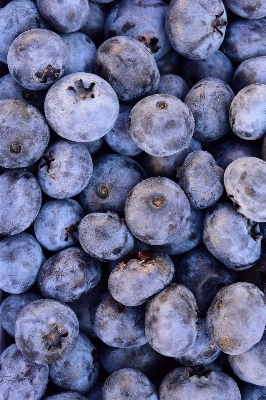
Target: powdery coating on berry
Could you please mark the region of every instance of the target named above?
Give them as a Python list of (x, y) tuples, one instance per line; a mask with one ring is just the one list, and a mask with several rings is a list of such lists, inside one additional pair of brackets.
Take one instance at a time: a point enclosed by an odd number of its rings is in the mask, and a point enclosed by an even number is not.
[(15, 326), (16, 320), (21, 310), (26, 306), (34, 301), (41, 299), (41, 296), (32, 292), (27, 291), (26, 293), (18, 294), (13, 294), (4, 299), (1, 304), (0, 309), (0, 318), (2, 327), (13, 337), (15, 337)]
[(33, 236), (25, 232), (23, 232), (16, 235), (9, 236), (0, 242), (0, 288), (9, 293), (16, 294), (23, 293), (31, 287), (37, 278), (39, 271), (44, 259), (44, 257), (41, 246)]
[(178, 0), (172, 0), (168, 8), (166, 15), (166, 31), (170, 42), (172, 46), (177, 52), (186, 57), (192, 59), (204, 59), (217, 51), (223, 41), (227, 23), (227, 18), (225, 8), (221, 0), (213, 0), (210, 5), (209, 0), (201, 0), (196, 2), (193, 0), (186, 0), (181, 2)]
[(154, 93), (158, 87), (160, 79), (160, 75), (154, 58), (149, 50), (141, 43), (135, 39), (124, 36), (116, 36), (105, 41), (98, 49), (95, 60), (95, 72), (109, 83), (115, 91), (120, 101), (129, 102), (134, 102), (146, 96)]
[(166, 74), (161, 76), (159, 86), (156, 92), (158, 94), (166, 94), (171, 95), (176, 97), (182, 101), (184, 101), (185, 97), (189, 91), (189, 87), (185, 80), (179, 76), (178, 75), (170, 74)]
[(86, 22), (89, 16), (89, 12), (90, 8), (87, 0), (70, 0), (56, 1), (56, 2), (49, 0), (37, 0), (36, 2), (40, 13), (44, 19), (54, 29), (60, 32), (65, 33), (74, 32), (79, 30)]
[(126, 36), (134, 38), (145, 45), (150, 51), (156, 60), (161, 58), (163, 56), (170, 50), (171, 46), (168, 40), (165, 29), (165, 17), (167, 6), (162, 0), (150, 0), (143, 2), (136, 0), (123, 0), (112, 8), (107, 17), (105, 24), (105, 35), (106, 39), (116, 36)]
[(65, 76), (50, 88), (47, 94), (44, 105), (46, 119), (54, 131), (60, 136), (73, 141), (82, 142), (92, 141), (100, 138), (110, 131), (114, 125), (119, 114), (119, 103), (115, 92), (109, 84), (105, 80), (94, 74), (79, 72)]
[(0, 175), (0, 185), (1, 189), (0, 194), (0, 234), (7, 235), (13, 235), (21, 232), (28, 228), (34, 221), (41, 207), (42, 197), (41, 190), (37, 180), (30, 171), (16, 169), (5, 172)]
[(15, 334), (15, 340), (18, 347), (26, 357), (38, 364), (49, 364), (57, 361), (63, 358), (68, 352), (72, 350), (78, 337), (79, 329), (78, 319), (73, 311), (66, 305), (57, 301), (48, 299), (41, 299), (34, 302), (23, 308), (16, 321)]
[(251, 58), (262, 56), (266, 56), (266, 21), (264, 18), (252, 20), (240, 18), (236, 20), (229, 23), (221, 49), (231, 61), (238, 64), (242, 62)]
[(125, 210), (125, 216), (128, 227), (134, 236), (146, 243), (153, 245), (162, 245), (171, 242), (185, 227), (190, 214), (190, 207), (188, 199), (182, 189), (174, 182), (167, 178), (162, 178), (157, 177), (147, 179), (139, 183), (130, 192), (126, 201)]
[(182, 365), (187, 366), (206, 366), (216, 360), (219, 355), (221, 351), (211, 339), (207, 333), (206, 321), (204, 317), (198, 321), (199, 328), (195, 342), (192, 348), (187, 352), (180, 357), (176, 357), (176, 361)]
[(266, 303), (264, 294), (254, 284), (243, 282), (237, 282), (220, 290), (215, 297), (206, 315), (207, 329), (208, 333), (212, 339), (223, 352), (227, 354), (236, 355), (244, 353), (261, 340), (264, 330), (266, 322)]
[(158, 398), (155, 387), (151, 382), (142, 372), (132, 368), (125, 368), (117, 371), (108, 377), (104, 384), (102, 392), (103, 396), (103, 400), (123, 400), (128, 397), (131, 400), (147, 399), (148, 400), (158, 400)]
[(80, 202), (86, 213), (111, 211), (123, 216), (124, 212), (125, 202), (130, 190), (134, 187), (146, 177), (145, 172), (137, 161), (125, 156), (117, 154), (109, 154), (96, 158), (93, 162), (93, 172), (89, 183), (79, 195)]
[(237, 355), (229, 355), (228, 358), (231, 367), (235, 374), (243, 381), (251, 383), (255, 385), (266, 386), (266, 365), (265, 360), (266, 346), (266, 338), (265, 333), (261, 340), (251, 348), (245, 352), (241, 354)]
[(87, 397), (84, 396), (76, 392), (61, 392), (63, 393), (56, 394), (45, 398), (44, 400), (87, 400)]
[(256, 57), (243, 61), (236, 70), (234, 74), (232, 85), (233, 89), (234, 89), (235, 93), (239, 92), (240, 90), (249, 85), (256, 83), (265, 84), (266, 82), (266, 56), (259, 56), (261, 57)]
[(193, 368), (177, 368), (166, 375), (161, 384), (159, 391), (160, 400), (173, 400), (192, 399), (194, 398), (198, 400), (241, 400), (241, 395), (238, 387), (235, 381), (225, 373), (216, 371), (207, 371), (206, 374), (198, 374)]
[(253, 19), (258, 19), (262, 18), (266, 16), (266, 5), (263, 1), (259, 0), (256, 1), (252, 0), (224, 0), (224, 4), (235, 14), (244, 18)]
[(76, 143), (65, 140), (58, 140), (47, 147), (38, 167), (38, 179), (42, 190), (50, 196), (59, 199), (63, 199), (74, 196), (81, 192), (87, 185), (91, 177), (93, 170), (93, 165), (91, 156), (86, 146), (81, 143)]
[(69, 51), (67, 46), (60, 37), (60, 36), (53, 32), (45, 29), (31, 29), (20, 34), (12, 43), (8, 51), (7, 60), (9, 70), (11, 75), (19, 84), (25, 88), (35, 90), (40, 90), (48, 88), (65, 73), (69, 62)]
[(130, 260), (127, 262), (120, 262), (116, 268), (112, 270), (108, 280), (108, 288), (113, 298), (119, 302), (127, 306), (136, 306), (144, 303), (149, 297), (163, 289), (172, 282), (175, 270), (174, 265), (171, 259), (167, 254), (146, 251), (140, 254), (140, 258), (129, 254)]
[(43, 29), (45, 28), (45, 24), (42, 19), (39, 13), (36, 5), (34, 1), (28, 0), (13, 0), (0, 10), (0, 33), (1, 37), (0, 50), (0, 61), (7, 64), (7, 54), (10, 46), (17, 36), (27, 30), (40, 28)]
[(134, 244), (133, 236), (127, 227), (127, 226), (115, 213), (92, 213), (85, 216), (82, 220), (79, 226), (79, 239), (81, 246), (85, 252), (102, 261), (118, 260), (133, 250)]
[(230, 130), (229, 119), (229, 107), (235, 95), (229, 85), (217, 78), (204, 78), (191, 88), (184, 100), (186, 105), (191, 111), (195, 120), (195, 129), (193, 135), (200, 140), (216, 140), (222, 137)]
[(109, 292), (106, 292), (102, 297), (98, 305), (91, 311), (91, 318), (92, 326), (95, 332), (100, 339), (109, 346), (123, 348), (138, 347), (143, 345), (148, 342), (144, 332), (144, 327), (145, 309), (144, 305), (133, 307), (127, 307), (121, 304), (112, 298)]
[(259, 224), (247, 219), (236, 211), (231, 203), (221, 202), (215, 205), (212, 209), (208, 209), (206, 212), (203, 224), (203, 241), (208, 250), (227, 267), (234, 270), (242, 270), (252, 267), (256, 261), (260, 258), (262, 234), (260, 232)]
[(78, 238), (78, 226), (81, 220), (84, 216), (84, 211), (78, 202), (72, 199), (64, 199), (60, 200), (58, 199), (46, 202), (42, 207), (34, 222), (34, 232), (37, 239), (43, 247), (51, 251), (58, 251), (71, 246), (77, 242)]
[(247, 140), (255, 140), (264, 137), (266, 128), (266, 89), (266, 85), (257, 83), (255, 84), (249, 85), (244, 88), (236, 95), (231, 104), (229, 115), (229, 119), (231, 127), (234, 133), (241, 138)]
[(216, 203), (222, 195), (224, 190), (223, 180), (224, 172), (221, 168), (217, 166), (213, 157), (206, 151), (198, 150), (189, 154), (186, 158), (178, 174), (180, 178), (179, 183), (190, 201), (191, 206), (202, 209), (208, 208)]
[(47, 146), (50, 138), (50, 132), (48, 124), (40, 112), (32, 106), (18, 100), (0, 100), (1, 115), (0, 113), (0, 166), (7, 168), (13, 168), (26, 167), (32, 164), (41, 157)]
[(160, 292), (151, 300), (146, 304), (145, 323), (145, 334), (150, 345), (159, 353), (169, 357), (179, 357), (186, 353), (195, 343), (197, 332), (197, 306), (195, 298), (191, 291), (182, 285), (176, 284), (172, 284)]
[(252, 157), (241, 157), (229, 164), (224, 173), (224, 184), (228, 196), (233, 203), (236, 210), (247, 218), (259, 222), (266, 222), (266, 211), (265, 207), (266, 197), (266, 163), (258, 158)]
[(81, 294), (90, 290), (97, 285), (101, 277), (102, 271), (100, 262), (92, 258), (81, 249), (72, 247), (58, 252), (46, 261), (40, 269), (38, 277), (38, 283), (40, 291), (45, 298), (50, 298), (64, 302), (70, 302), (79, 298)]
[(11, 346), (7, 347), (1, 355), (0, 361), (1, 365), (0, 378), (1, 382), (0, 389), (0, 395), (1, 399), (17, 399), (40, 400), (44, 394), (48, 381), (49, 369), (47, 365), (40, 365), (33, 362), (24, 356), (18, 348), (16, 344), (12, 344)]
[(165, 94), (154, 94), (156, 95), (148, 96), (138, 102), (133, 108), (130, 114), (130, 134), (136, 145), (147, 153), (154, 156), (169, 156), (180, 152), (188, 146), (191, 140), (195, 127), (193, 115), (187, 106), (180, 100), (173, 96)]
[(51, 364), (49, 370), (49, 377), (52, 382), (61, 389), (76, 391), (82, 394), (86, 393), (95, 385), (98, 375), (99, 369), (99, 365), (97, 353), (97, 350), (87, 337), (84, 334), (80, 333), (76, 342), (75, 346), (71, 352), (70, 352), (61, 360)]

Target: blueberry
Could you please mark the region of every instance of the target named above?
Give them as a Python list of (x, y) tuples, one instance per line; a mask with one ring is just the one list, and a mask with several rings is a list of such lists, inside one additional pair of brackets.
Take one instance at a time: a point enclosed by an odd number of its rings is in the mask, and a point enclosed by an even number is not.
[(122, 348), (139, 347), (148, 342), (144, 332), (144, 328), (145, 306), (143, 305), (135, 307), (126, 307), (113, 299), (109, 292), (106, 292), (101, 298), (98, 305), (91, 311), (91, 318), (92, 326), (95, 332), (100, 339), (109, 346)]
[(161, 76), (167, 74), (174, 74), (178, 75), (179, 74), (181, 59), (180, 53), (176, 52), (172, 47), (164, 56), (157, 60), (156, 61), (157, 66), (159, 70)]
[(162, 245), (173, 241), (177, 235), (179, 235), (184, 228), (190, 215), (190, 207), (188, 199), (180, 187), (170, 179), (166, 178), (155, 177), (146, 179), (138, 184), (132, 189), (127, 198), (125, 208), (125, 217), (129, 228), (134, 236), (146, 243), (153, 245)]
[(148, 96), (138, 102), (133, 108), (130, 114), (130, 134), (136, 145), (147, 153), (154, 156), (169, 156), (178, 153), (186, 148), (189, 144), (193, 134), (195, 126), (193, 115), (187, 106), (180, 100), (173, 96), (165, 94), (157, 94)]
[(13, 170), (9, 170), (0, 175), (0, 185), (1, 189), (0, 196), (0, 233), (6, 235), (13, 235), (21, 232), (28, 228), (34, 221), (41, 207), (42, 197), (41, 190), (37, 180), (31, 172), (24, 170), (15, 169)]
[(66, 305), (57, 301), (48, 299), (42, 299), (33, 302), (22, 309), (16, 321), (15, 334), (15, 340), (18, 347), (26, 357), (38, 364), (49, 364), (57, 361), (63, 358), (67, 353), (73, 349), (77, 340), (79, 331), (78, 319), (73, 311)]
[(243, 17), (243, 18), (254, 19), (258, 19), (262, 18), (266, 16), (266, 6), (263, 2), (259, 1), (247, 0), (224, 0), (225, 5), (237, 15)]
[(243, 383), (240, 388), (241, 392), (241, 399), (244, 400), (265, 400), (266, 396), (266, 387), (264, 386), (260, 386), (254, 385), (247, 383)]
[(207, 327), (207, 331), (211, 338), (224, 353), (234, 355), (242, 354), (261, 340), (264, 330), (266, 322), (266, 303), (264, 294), (255, 285), (245, 282), (237, 282), (221, 289), (215, 297), (206, 315)]
[(101, 138), (88, 142), (83, 142), (83, 143), (87, 148), (89, 152), (91, 155), (98, 152), (103, 146), (104, 142), (104, 138), (102, 136)]
[(98, 46), (103, 42), (104, 38), (104, 26), (107, 13), (107, 9), (106, 11), (105, 5), (99, 3), (94, 0), (88, 0), (90, 11), (89, 10), (89, 15), (85, 23), (85, 25), (79, 30), (93, 40), (96, 45)]
[(252, 84), (257, 83), (266, 84), (266, 76), (265, 72), (266, 68), (266, 58), (264, 55), (259, 57), (255, 57), (244, 61), (240, 64), (236, 70), (233, 78), (232, 87), (236, 93), (245, 87)]
[(82, 142), (89, 142), (103, 137), (114, 125), (119, 113), (119, 103), (116, 95), (110, 84), (98, 76), (93, 74), (82, 72), (78, 72), (66, 76), (61, 79), (49, 89), (46, 97), (44, 106), (46, 119), (54, 131), (60, 136), (73, 141)]
[(61, 139), (52, 143), (46, 150), (39, 164), (38, 173), (38, 179), (42, 190), (51, 197), (59, 199), (63, 199), (74, 196), (82, 191), (87, 185), (92, 175), (93, 167), (91, 156), (84, 144), (80, 143), (76, 143)]
[(0, 377), (1, 381), (0, 390), (0, 396), (4, 399), (15, 399), (40, 400), (44, 394), (48, 381), (49, 367), (45, 365), (36, 364), (24, 356), (18, 348), (16, 344), (12, 344), (4, 350), (0, 357), (1, 366)]
[(217, 51), (223, 41), (227, 23), (226, 13), (225, 8), (221, 0), (213, 0), (210, 8), (207, 0), (200, 0), (196, 2), (192, 0), (186, 0), (181, 2), (177, 0), (171, 0), (166, 16), (166, 31), (170, 42), (172, 46), (177, 52), (186, 57), (192, 59), (204, 59)]
[(40, 112), (34, 107), (19, 100), (8, 99), (6, 100), (0, 100), (1, 113), (0, 116), (0, 165), (6, 168), (17, 168), (26, 167), (37, 161), (43, 154), (48, 144), (50, 137), (50, 132), (48, 124)]
[(63, 392), (50, 396), (46, 397), (42, 400), (86, 400), (86, 397), (76, 392)]
[(145, 322), (145, 334), (151, 347), (161, 354), (170, 357), (179, 357), (186, 353), (193, 346), (196, 339), (197, 331), (197, 306), (195, 298), (191, 291), (182, 285), (172, 284), (154, 296), (146, 305)]
[(12, 43), (8, 51), (7, 60), (9, 71), (13, 78), (22, 86), (27, 89), (34, 90), (40, 90), (48, 88), (66, 72), (69, 61), (69, 51), (67, 46), (60, 37), (60, 36), (53, 32), (45, 29), (31, 29), (20, 34)]
[(184, 79), (177, 75), (171, 74), (166, 74), (161, 76), (159, 86), (156, 92), (158, 94), (166, 94), (171, 95), (176, 97), (182, 101), (184, 101), (185, 97), (189, 91), (189, 87), (185, 81)]
[(89, 400), (103, 400), (102, 393), (102, 391), (103, 383), (96, 383), (92, 389), (92, 390), (88, 391), (90, 392), (86, 394), (86, 399)]

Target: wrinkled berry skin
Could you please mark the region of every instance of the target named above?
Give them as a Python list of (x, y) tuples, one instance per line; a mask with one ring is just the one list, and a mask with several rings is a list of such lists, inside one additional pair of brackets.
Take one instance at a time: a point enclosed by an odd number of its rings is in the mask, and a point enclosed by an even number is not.
[[(51, 31), (43, 29), (32, 29), (21, 34), (13, 41), (8, 51), (7, 60), (9, 71), (13, 78), (22, 86), (27, 89), (34, 90), (41, 90), (49, 88), (54, 82), (64, 75), (67, 69), (69, 61), (69, 51), (67, 46), (60, 37), (60, 36)], [(29, 63), (29, 59), (33, 60)]]
[(13, 235), (21, 232), (28, 228), (34, 221), (41, 207), (42, 199), (42, 194), (38, 182), (32, 173), (28, 171), (20, 169), (14, 169), (3, 173), (0, 177), (0, 185), (1, 189), (0, 194), (0, 234), (7, 235)]
[(78, 337), (79, 329), (78, 319), (73, 311), (69, 307), (62, 303), (54, 300), (46, 299), (41, 299), (34, 302), (23, 308), (16, 321), (15, 334), (15, 340), (18, 347), (26, 357), (38, 364), (49, 364), (57, 361), (63, 358), (67, 353), (73, 349)]
[(260, 341), (263, 335), (266, 321), (266, 304), (265, 295), (254, 284), (243, 282), (238, 282), (225, 287), (218, 292), (213, 301), (206, 315), (207, 329), (208, 333), (212, 339), (224, 353), (234, 355), (242, 354)]
[(114, 89), (120, 101), (127, 102), (135, 102), (146, 96), (154, 93), (159, 85), (160, 75), (154, 58), (148, 49), (141, 43), (135, 39), (124, 36), (116, 36), (105, 41), (99, 48), (96, 54), (95, 63), (95, 73), (106, 80)]
[(175, 50), (182, 55), (190, 59), (205, 59), (218, 50), (223, 41), (227, 23), (226, 12), (222, 1), (218, 0), (213, 0), (210, 6), (209, 0), (201, 0), (196, 2), (193, 0), (186, 0), (181, 2), (178, 0), (172, 0), (168, 8), (166, 15), (166, 30), (170, 43)]
[(71, 141), (84, 142), (88, 142), (96, 140), (104, 136), (114, 125), (119, 114), (119, 103), (116, 94), (110, 85), (105, 80), (94, 74), (79, 72), (65, 76), (53, 85), (48, 92), (44, 104), (45, 116), (52, 129), (60, 136)]

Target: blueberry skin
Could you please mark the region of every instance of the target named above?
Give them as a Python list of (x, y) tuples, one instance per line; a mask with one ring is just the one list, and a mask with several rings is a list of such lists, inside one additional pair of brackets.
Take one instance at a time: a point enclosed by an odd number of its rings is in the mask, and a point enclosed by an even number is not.
[(127, 102), (135, 102), (146, 96), (154, 93), (159, 85), (160, 75), (154, 58), (148, 49), (141, 43), (135, 39), (124, 36), (116, 36), (105, 41), (98, 49), (95, 60), (95, 73), (107, 81), (112, 87), (116, 93), (120, 101)]
[(230, 270), (227, 268), (205, 248), (199, 248), (191, 251), (184, 255), (176, 269), (176, 282), (185, 286), (194, 294), (198, 307), (198, 312), (201, 317), (205, 316), (215, 296), (222, 287), (229, 285), (237, 281), (237, 275), (235, 271)]
[(244, 18), (253, 19), (258, 19), (262, 18), (266, 16), (266, 6), (264, 2), (258, 1), (254, 3), (254, 1), (252, 0), (224, 0), (224, 2), (225, 6), (229, 8), (233, 13)]
[(88, 0), (89, 5), (90, 9), (89, 16), (85, 24), (80, 30), (83, 33), (93, 40), (96, 45), (98, 46), (103, 42), (104, 38), (104, 28), (105, 20), (107, 15), (107, 11), (104, 5), (98, 3), (93, 0)]
[(101, 364), (106, 371), (110, 374), (120, 369), (125, 368), (134, 368), (139, 370), (143, 373), (150, 378), (157, 376), (162, 370), (167, 359), (163, 356), (157, 352), (147, 343), (139, 347), (127, 348), (117, 348), (108, 346), (103, 343), (101, 343), (99, 351), (99, 355)]
[(198, 320), (198, 326), (199, 328), (195, 342), (192, 348), (187, 352), (180, 357), (175, 358), (177, 362), (183, 365), (188, 367), (199, 366), (206, 366), (216, 360), (219, 355), (221, 351), (211, 339), (207, 333), (206, 318)]
[(7, 57), (7, 62), (10, 73), (15, 80), (22, 86), (27, 89), (34, 90), (41, 90), (49, 88), (54, 82), (64, 75), (67, 69), (69, 61), (69, 51), (67, 46), (60, 37), (60, 36), (53, 32), (45, 29), (31, 29), (20, 34), (12, 43), (9, 49)]
[(260, 400), (258, 399), (264, 400), (263, 397), (265, 398), (266, 394), (266, 387), (264, 386), (260, 386), (254, 385), (247, 383), (243, 383), (240, 388), (241, 390), (241, 399), (244, 400)]
[(38, 9), (34, 1), (28, 0), (13, 0), (3, 7), (0, 11), (0, 35), (1, 39), (0, 48), (0, 61), (7, 64), (7, 56), (9, 48), (14, 40), (18, 36), (25, 31), (32, 29), (45, 29), (46, 26), (39, 13)]
[(64, 392), (57, 394), (47, 397), (46, 397), (42, 400), (86, 400), (86, 397), (76, 392)]
[(151, 347), (158, 352), (168, 357), (179, 357), (186, 353), (193, 345), (196, 339), (197, 331), (197, 306), (195, 298), (191, 291), (182, 285), (176, 284), (172, 284), (157, 294), (146, 304), (145, 323), (145, 334)]
[(67, 353), (73, 349), (78, 338), (79, 328), (78, 320), (75, 314), (69, 307), (62, 303), (54, 300), (46, 299), (41, 299), (34, 302), (23, 308), (16, 321), (15, 334), (15, 340), (18, 347), (23, 354), (32, 361), (38, 364), (49, 364), (57, 361), (63, 358)]
[(243, 282), (238, 282), (225, 287), (218, 292), (213, 301), (206, 315), (207, 329), (209, 335), (216, 344), (225, 354), (236, 355), (244, 353), (261, 340), (263, 335), (266, 321), (266, 303), (264, 294), (254, 284)]
[(167, 178), (154, 177), (146, 179), (138, 184), (132, 189), (127, 198), (125, 208), (125, 218), (128, 226), (133, 235), (145, 243), (153, 245), (162, 245), (171, 242), (184, 229), (190, 214), (190, 207), (188, 199), (181, 188), (174, 182)]
[(227, 28), (223, 43), (222, 44), (221, 49), (231, 61), (236, 63), (240, 63), (251, 58), (262, 56), (266, 56), (266, 46), (265, 42), (266, 32), (266, 22), (264, 18), (252, 20), (244, 19), (240, 18), (236, 20), (231, 22), (230, 22)]
[(93, 171), (93, 165), (90, 153), (82, 143), (76, 143), (61, 139), (52, 143), (51, 145), (47, 147), (38, 167), (38, 180), (41, 188), (45, 193), (54, 198), (61, 199), (65, 199), (76, 195), (82, 191), (88, 184)]
[(189, 154), (186, 158), (181, 168), (178, 173), (179, 180), (178, 183), (184, 191), (188, 198), (192, 207), (203, 209), (207, 208), (215, 204), (223, 194), (224, 188), (223, 181), (224, 171), (216, 165), (214, 158), (207, 152), (200, 149)]
[(164, 56), (157, 60), (156, 61), (157, 66), (159, 70), (161, 76), (167, 74), (174, 74), (178, 75), (179, 73), (180, 66), (181, 62), (181, 54), (177, 53), (172, 47)]
[(228, 167), (229, 164), (238, 158), (245, 157), (253, 157), (260, 158), (260, 149), (252, 143), (244, 140), (239, 139), (237, 140), (231, 140), (223, 143), (212, 149), (211, 154), (215, 160), (216, 164), (224, 170)]
[(256, 57), (243, 61), (238, 67), (235, 72), (232, 83), (232, 86), (235, 92), (236, 93), (245, 87), (252, 84), (257, 83), (266, 84), (266, 76), (265, 72), (266, 66), (266, 56), (259, 56), (261, 57)]
[(80, 248), (71, 247), (58, 252), (47, 260), (40, 269), (38, 276), (38, 283), (40, 291), (45, 298), (50, 298), (64, 302), (70, 302), (79, 298), (82, 293), (90, 291), (100, 280), (102, 272), (101, 265), (98, 260), (93, 259)]
[(182, 75), (187, 83), (191, 87), (198, 83), (202, 79), (210, 77), (217, 78), (223, 81), (229, 85), (231, 85), (234, 73), (234, 69), (232, 64), (230, 60), (224, 53), (218, 50), (208, 57), (204, 59), (198, 60), (193, 60), (186, 58), (182, 58)]
[(79, 30), (86, 22), (89, 16), (89, 6), (88, 1), (84, 0), (67, 0), (55, 2), (52, 2), (48, 0), (36, 0), (37, 6), (40, 13), (44, 20), (55, 30), (59, 32), (66, 33), (74, 32)]
[(189, 91), (189, 87), (187, 83), (186, 83), (184, 79), (177, 75), (171, 74), (166, 74), (161, 76), (159, 86), (156, 92), (156, 94), (166, 94), (171, 95), (176, 97), (182, 101), (184, 101), (185, 97)]
[(189, 144), (193, 135), (195, 126), (193, 114), (186, 105), (180, 100), (173, 96), (165, 94), (155, 94), (146, 97), (138, 102), (133, 108), (130, 114), (130, 135), (136, 145), (147, 153), (154, 156), (169, 156), (180, 152), (186, 148)]
[(18, 316), (21, 310), (26, 306), (34, 301), (41, 299), (41, 296), (32, 292), (28, 291), (21, 294), (13, 294), (5, 298), (2, 302), (0, 308), (0, 318), (2, 327), (7, 331), (10, 336), (15, 337), (15, 323)]
[(93, 141), (87, 142), (83, 142), (83, 143), (87, 148), (89, 152), (91, 155), (97, 153), (103, 146), (104, 142), (104, 138), (102, 137)]
[(116, 268), (110, 273), (108, 281), (108, 288), (113, 298), (122, 304), (129, 306), (137, 306), (146, 302), (148, 298), (162, 290), (172, 282), (175, 270), (174, 265), (170, 257), (166, 254), (150, 251), (141, 252), (139, 258), (138, 255), (129, 255), (130, 259), (128, 262), (120, 262)]
[(109, 292), (106, 292), (101, 298), (98, 305), (91, 311), (91, 320), (92, 326), (95, 332), (100, 339), (109, 346), (123, 348), (138, 347), (143, 345), (148, 342), (144, 332), (144, 327), (145, 309), (144, 305), (133, 307), (127, 307), (121, 304), (112, 298)]
[(42, 155), (48, 145), (50, 137), (50, 132), (48, 124), (40, 112), (34, 107), (19, 100), (8, 99), (6, 100), (0, 100), (0, 106), (1, 110), (0, 119), (0, 165), (6, 168), (21, 168), (29, 166), (38, 160)]
[(108, 154), (97, 158), (93, 161), (93, 172), (90, 180), (88, 184), (79, 195), (80, 202), (86, 213), (111, 211), (123, 216), (126, 199), (130, 191), (134, 187), (146, 177), (145, 173), (140, 165), (134, 160), (122, 155), (116, 154)]
[(158, 400), (158, 398), (155, 387), (145, 375), (140, 371), (136, 369), (130, 368), (125, 368), (117, 371), (108, 377), (104, 384), (102, 392), (103, 396), (103, 400), (123, 400), (128, 397), (132, 400), (144, 399), (151, 400)]
[(193, 136), (200, 140), (216, 140), (222, 137), (230, 130), (229, 117), (229, 111), (230, 105), (234, 97), (234, 94), (231, 88), (224, 82), (216, 78), (205, 78), (192, 87), (185, 98), (185, 104), (191, 111), (195, 120), (195, 128)]
[(167, 6), (162, 0), (146, 0), (144, 3), (137, 0), (122, 0), (111, 9), (105, 22), (105, 38), (108, 39), (115, 36), (126, 36), (134, 38), (144, 44), (150, 51), (153, 55), (155, 59), (159, 59), (163, 56), (170, 50), (171, 46), (168, 40), (165, 29), (165, 18)]
[(96, 383), (90, 392), (86, 394), (86, 399), (89, 400), (103, 400), (102, 393), (102, 391), (103, 383)]
[(12, 400), (26, 399), (31, 400), (40, 400), (44, 394), (48, 383), (48, 379), (49, 369), (47, 365), (39, 365), (31, 361), (24, 356), (18, 348), (16, 344), (12, 344), (4, 350), (0, 359), (1, 365), (0, 380), (1, 378), (0, 393), (1, 399)]
[(83, 394), (87, 393), (94, 385), (97, 379), (99, 370), (99, 365), (97, 353), (97, 350), (88, 338), (84, 334), (80, 333), (77, 340), (74, 348), (62, 359), (50, 365), (49, 374), (50, 379), (58, 388), (65, 390), (71, 390)]
[(78, 228), (79, 234), (79, 239), (81, 246), (86, 253), (99, 260), (104, 261), (117, 260), (121, 258), (132, 251), (134, 246), (134, 238), (127, 226), (115, 213), (108, 212), (106, 213), (92, 213), (85, 216), (81, 221)]
[(0, 285), (1, 289), (9, 293), (16, 294), (23, 293), (31, 287), (37, 278), (41, 265), (43, 264), (44, 258), (41, 246), (33, 236), (27, 233), (23, 232), (16, 235), (9, 236), (0, 242)]
[(120, 154), (131, 157), (135, 156), (141, 153), (142, 151), (135, 143), (132, 139), (130, 135), (129, 127), (130, 121), (130, 113), (133, 107), (133, 106), (121, 103), (120, 108), (119, 115), (114, 126), (104, 137), (104, 138), (111, 149)]
[(216, 371), (207, 371), (205, 375), (199, 374), (193, 368), (176, 368), (166, 375), (161, 384), (159, 391), (160, 400), (181, 400), (187, 398), (191, 399), (194, 398), (198, 400), (241, 400), (241, 395), (238, 387), (235, 381), (225, 373)]
[(0, 233), (7, 236), (16, 234), (21, 232), (28, 228), (34, 221), (41, 207), (42, 199), (41, 190), (37, 180), (31, 172), (25, 170), (15, 169), (2, 173), (0, 176), (0, 185), (1, 189), (0, 194)]
[(266, 222), (266, 215), (265, 208), (266, 194), (264, 189), (265, 183), (266, 163), (258, 158), (252, 157), (241, 157), (232, 162), (225, 170), (224, 179), (224, 183), (227, 194), (237, 211), (246, 217), (254, 221), (261, 222)]
[(94, 68), (94, 61), (97, 49), (95, 45), (91, 39), (83, 33), (79, 32), (60, 34), (61, 39), (65, 42), (69, 49), (69, 63), (65, 75), (78, 72), (83, 72), (92, 73)]
[(237, 136), (245, 140), (255, 140), (264, 137), (266, 126), (266, 119), (265, 115), (266, 107), (266, 103), (265, 99), (266, 93), (266, 84), (252, 84), (247, 86), (237, 93), (231, 104), (229, 112), (229, 119), (232, 130)]
[(243, 270), (252, 267), (255, 263), (260, 258), (262, 234), (260, 233), (259, 224), (246, 218), (235, 210), (231, 203), (223, 202), (219, 202), (214, 207), (207, 210), (203, 224), (203, 241), (208, 250), (227, 267), (234, 270)]
[(119, 103), (116, 94), (110, 85), (103, 79), (96, 75), (83, 72), (78, 72), (66, 76), (61, 79), (49, 89), (46, 97), (44, 106), (46, 119), (54, 131), (60, 136), (73, 141), (82, 142), (88, 142), (93, 141), (102, 137), (113, 127), (119, 114)]
[(218, 0), (213, 0), (210, 8), (208, 1), (202, 0), (195, 2), (192, 0), (186, 0), (181, 2), (177, 0), (172, 0), (168, 8), (165, 21), (168, 38), (173, 48), (182, 55), (190, 59), (204, 59), (217, 51), (224, 39), (227, 22), (226, 12), (222, 1)]
[(79, 203), (72, 199), (57, 199), (46, 202), (42, 207), (34, 223), (34, 232), (37, 239), (43, 247), (51, 251), (59, 251), (74, 245), (78, 240), (78, 224), (85, 215), (83, 210)]

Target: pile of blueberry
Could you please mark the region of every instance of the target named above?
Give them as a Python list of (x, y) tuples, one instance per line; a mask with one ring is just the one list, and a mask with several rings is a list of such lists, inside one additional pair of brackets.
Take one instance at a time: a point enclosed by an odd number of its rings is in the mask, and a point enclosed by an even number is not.
[(0, 16), (0, 317), (1, 321), (0, 400), (266, 400), (266, 17), (266, 0), (1, 0)]

